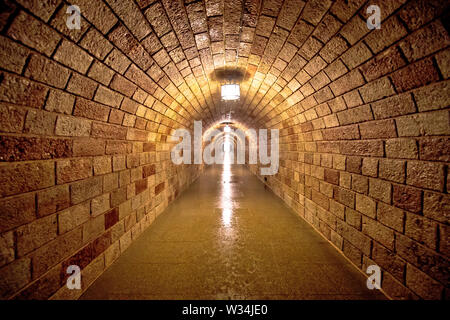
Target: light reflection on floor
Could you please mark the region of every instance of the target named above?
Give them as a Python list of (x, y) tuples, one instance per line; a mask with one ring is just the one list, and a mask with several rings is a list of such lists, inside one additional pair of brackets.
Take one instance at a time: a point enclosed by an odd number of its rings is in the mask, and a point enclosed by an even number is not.
[(367, 289), (364, 276), (358, 271), (304, 221), (289, 209), (242, 165), (237, 165), (227, 161), (222, 165), (212, 166), (170, 205), (156, 220), (83, 295), (81, 299), (384, 299), (383, 294)]
[(231, 219), (234, 207), (233, 208), (232, 189), (232, 178), (231, 167), (232, 157), (231, 146), (231, 142), (229, 137), (225, 137), (224, 146), (224, 158), (222, 168), (222, 184), (221, 197), (222, 217), (223, 225), (226, 227), (230, 227), (231, 223)]

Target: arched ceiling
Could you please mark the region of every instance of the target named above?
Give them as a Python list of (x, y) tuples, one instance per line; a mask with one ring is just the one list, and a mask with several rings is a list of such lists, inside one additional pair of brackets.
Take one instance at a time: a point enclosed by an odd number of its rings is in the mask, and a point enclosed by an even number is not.
[[(302, 71), (322, 43), (328, 40), (326, 36), (341, 26), (338, 13), (348, 6), (354, 11), (365, 1), (351, 1), (350, 6), (344, 1), (337, 1), (333, 7), (331, 0), (263, 0), (204, 0), (200, 1), (164, 0), (160, 1), (148, 0), (124, 1), (114, 0), (96, 1), (80, 0), (81, 13), (123, 53), (135, 63), (140, 70), (135, 70), (136, 77), (141, 77), (141, 70), (149, 76), (141, 86), (156, 98), (156, 110), (173, 118), (176, 122), (190, 126), (193, 120), (202, 119), (208, 124), (227, 119), (237, 119), (249, 126), (274, 125), (289, 118), (288, 109), (305, 97), (298, 89), (302, 83), (294, 77), (306, 72), (305, 76), (314, 76), (315, 70)], [(223, 70), (240, 70), (244, 75), (241, 84), (241, 100), (236, 102), (222, 102), (220, 96), (220, 77), (216, 72)], [(338, 17), (328, 12), (330, 8)]]
[[(151, 108), (169, 117), (178, 125), (191, 127), (194, 120), (203, 120), (206, 127), (223, 120), (238, 120), (248, 127), (291, 127), (305, 121), (304, 113), (313, 106), (334, 97), (336, 91), (340, 95), (342, 90), (328, 85), (353, 68), (353, 56), (364, 57), (365, 52), (350, 52), (348, 61), (343, 63), (338, 58), (370, 31), (366, 25), (365, 8), (370, 4), (364, 0), (199, 0), (134, 0), (106, 0), (100, 1), (78, 0), (82, 15), (98, 29), (121, 52), (137, 65), (124, 75), (156, 99)], [(241, 100), (234, 102), (220, 101), (220, 73), (224, 70), (239, 70), (243, 75), (241, 84)], [(385, 15), (391, 14), (406, 1), (392, 0), (379, 3)], [(345, 79), (332, 85), (345, 87)], [(372, 51), (381, 51), (369, 45)]]

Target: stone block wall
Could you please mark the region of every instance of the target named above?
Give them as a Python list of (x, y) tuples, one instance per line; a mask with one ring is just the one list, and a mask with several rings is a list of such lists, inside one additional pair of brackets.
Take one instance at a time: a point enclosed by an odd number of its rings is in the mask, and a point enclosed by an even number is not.
[[(279, 86), (274, 85), (264, 94), (257, 92), (246, 96), (246, 103), (261, 124), (280, 130), (280, 169), (277, 175), (267, 177), (267, 185), (302, 217), (313, 226), (354, 264), (364, 272), (369, 265), (379, 265), (382, 270), (382, 289), (393, 299), (447, 299), (450, 292), (449, 231), (450, 204), (449, 189), (450, 134), (449, 47), (447, 2), (436, 1), (308, 1), (284, 46), (296, 46), (282, 65), (285, 69), (270, 69)], [(369, 30), (366, 25), (367, 7), (371, 4), (379, 5), (382, 13), (381, 30)], [(279, 27), (290, 14), (281, 12), (274, 23)], [(252, 166), (252, 172), (259, 174), (258, 166)]]
[[(201, 166), (174, 166), (170, 159), (171, 142), (169, 138), (174, 128), (191, 128), (193, 116), (199, 103), (191, 91), (190, 102), (166, 77), (153, 71), (160, 68), (137, 40), (150, 33), (150, 29), (140, 25), (131, 31), (124, 26), (117, 15), (102, 1), (77, 1), (89, 22), (82, 17), (80, 30), (70, 30), (66, 25), (68, 4), (61, 1), (39, 1), (6, 1), (6, 6), (0, 17), (0, 178), (0, 299), (15, 299), (77, 298), (154, 220), (200, 173)], [(79, 265), (82, 275), (82, 290), (69, 290), (65, 287), (68, 265)]]

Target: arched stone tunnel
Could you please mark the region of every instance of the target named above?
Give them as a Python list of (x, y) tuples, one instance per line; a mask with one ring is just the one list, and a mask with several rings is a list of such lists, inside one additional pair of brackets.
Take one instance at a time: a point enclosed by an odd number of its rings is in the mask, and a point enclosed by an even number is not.
[[(448, 1), (434, 0), (86, 0), (1, 0), (0, 28), (0, 298), (5, 299), (151, 298), (158, 299), (449, 299), (449, 284), (450, 150)], [(177, 130), (194, 134), (194, 121), (201, 121), (203, 132), (210, 129), (278, 130), (278, 165), (274, 174), (262, 175), (260, 169), (268, 164), (249, 162), (250, 149), (246, 149), (246, 164), (173, 163), (172, 154)], [(81, 287), (72, 291), (68, 286), (68, 266), (77, 266), (81, 272)], [(371, 290), (365, 285), (370, 265), (379, 268), (380, 290)], [(223, 84), (239, 84), (239, 99), (229, 101), (220, 95)]]

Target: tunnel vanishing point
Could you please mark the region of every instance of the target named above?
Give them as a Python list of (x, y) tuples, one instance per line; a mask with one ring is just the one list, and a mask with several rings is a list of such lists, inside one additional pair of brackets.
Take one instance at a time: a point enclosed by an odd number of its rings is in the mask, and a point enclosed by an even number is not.
[[(449, 0), (84, 0), (2, 0), (0, 6), (0, 299), (416, 299), (447, 300), (450, 295), (450, 181)], [(215, 130), (223, 139), (192, 139), (177, 155), (191, 161), (190, 144), (203, 149), (216, 142), (214, 153), (226, 159), (219, 164), (190, 161), (173, 163), (172, 151), (179, 141), (176, 131), (194, 135), (194, 121), (202, 122), (203, 131)], [(249, 161), (251, 136), (246, 134), (241, 142), (229, 132), (274, 131), (268, 135), (267, 152), (278, 161), (276, 171), (262, 176), (261, 169), (270, 164)], [(237, 145), (244, 145), (244, 164), (235, 162)]]

